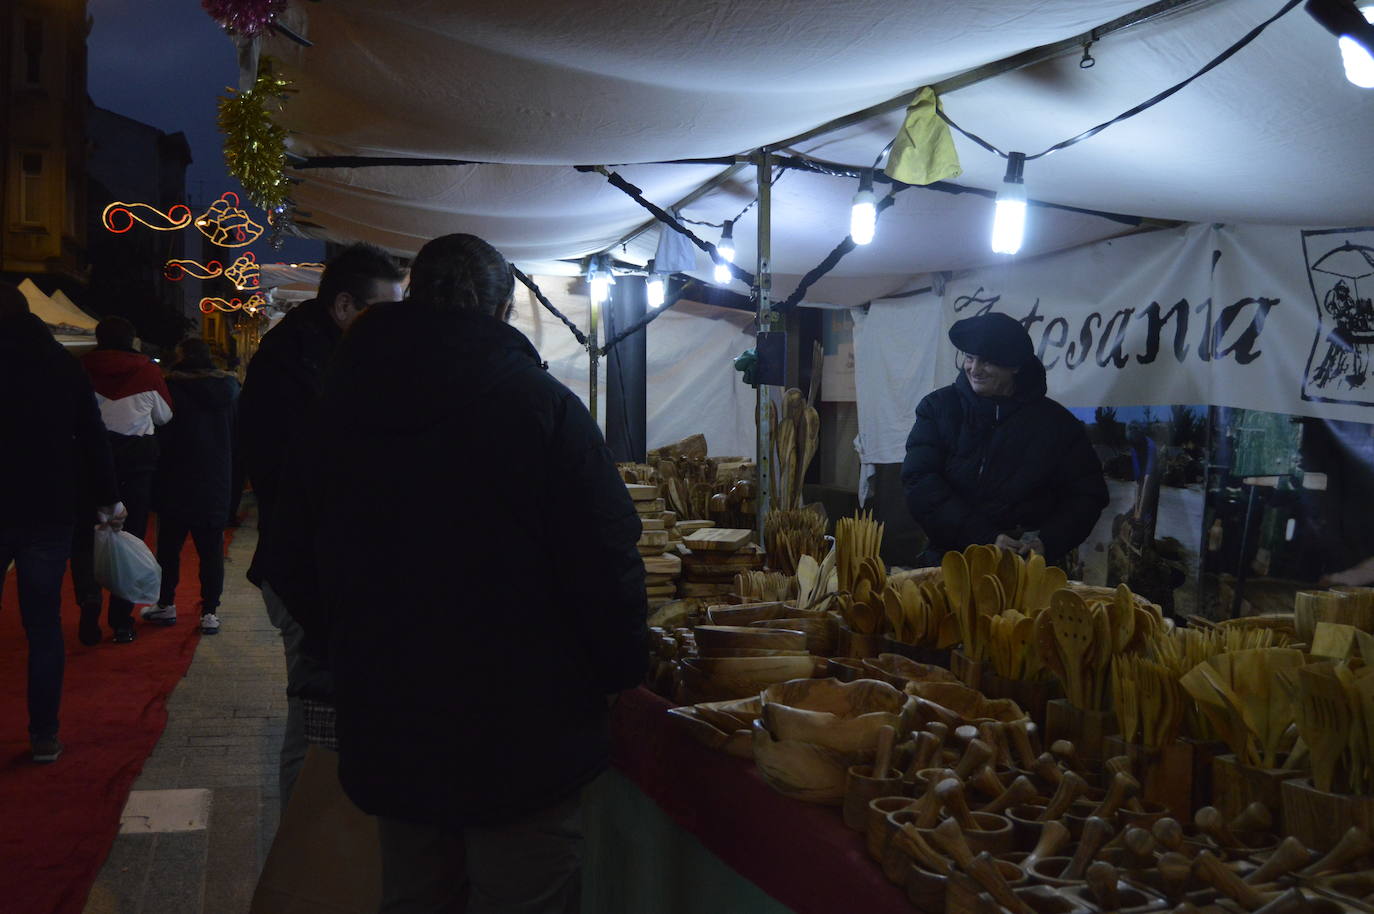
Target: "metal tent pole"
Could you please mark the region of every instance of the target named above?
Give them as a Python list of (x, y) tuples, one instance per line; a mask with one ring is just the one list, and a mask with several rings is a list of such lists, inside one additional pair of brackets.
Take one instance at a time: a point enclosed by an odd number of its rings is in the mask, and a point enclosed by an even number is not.
[[(598, 341), (598, 321), (600, 305), (591, 297), (590, 307), (589, 331), (587, 335), (587, 346), (589, 357), (589, 410), (594, 421), (598, 420), (598, 366), (599, 362)], [(592, 295), (589, 285), (589, 295)]]
[[(757, 208), (757, 255), (756, 272), (757, 312), (757, 331), (768, 331), (775, 316), (771, 307), (771, 154), (761, 149), (755, 156), (758, 203)], [(757, 511), (756, 526), (759, 545), (764, 544), (764, 521), (770, 506), (769, 502), (770, 480), (774, 469), (771, 456), (772, 444), (768, 418), (768, 405), (772, 395), (768, 385), (759, 383), (756, 395), (756, 463), (758, 468)]]

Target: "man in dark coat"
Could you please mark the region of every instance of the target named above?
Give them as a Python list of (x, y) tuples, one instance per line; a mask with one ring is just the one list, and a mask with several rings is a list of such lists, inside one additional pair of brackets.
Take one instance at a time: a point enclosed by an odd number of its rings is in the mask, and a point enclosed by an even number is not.
[(641, 524), (598, 428), (580, 399), (547, 373), (530, 341), (507, 324), (513, 281), (504, 257), (474, 236), (454, 234), (428, 243), (415, 258), (408, 300), (374, 306), (349, 330), (337, 354), (315, 423), (297, 439), (266, 571), (313, 642), (326, 642), (337, 702), (340, 782), (360, 808), (381, 818), (384, 910), (451, 910), (466, 870), (472, 911), (545, 912), (576, 911), (580, 790), (607, 765), (607, 696), (641, 682), (648, 657), (643, 565), (636, 547)]
[(247, 577), (261, 589), (270, 622), (281, 632), (287, 668), (288, 713), (280, 759), (280, 805), (285, 809), (307, 750), (303, 694), (328, 692), (327, 676), (300, 650), (303, 634), (262, 571), (262, 557), (272, 534), (273, 517), (280, 494), (282, 468), (288, 447), (317, 401), (323, 371), (345, 329), (369, 304), (400, 299), (403, 274), (389, 255), (370, 245), (352, 245), (331, 259), (322, 274), (318, 297), (292, 308), (263, 338), (248, 367), (239, 403), (239, 439), (245, 468), (257, 501), (258, 545)]
[(175, 594), (179, 579), (181, 549), (190, 534), (198, 554), (200, 587), (200, 623), (202, 634), (217, 634), (221, 623), (217, 613), (224, 582), (223, 535), (231, 498), (234, 413), (240, 385), (234, 374), (214, 368), (208, 344), (203, 339), (188, 338), (178, 345), (179, 360), (165, 378), (175, 409), (174, 418), (160, 430), (160, 459), (154, 491), (158, 518), (157, 555), (162, 571), (159, 604), (142, 610), (143, 619), (168, 626), (176, 622)]
[(118, 530), (126, 511), (119, 500), (110, 448), (91, 385), (77, 361), (63, 349), (13, 285), (0, 283), (0, 398), (0, 492), (0, 583), (13, 562), (17, 567), (20, 610), (28, 644), (27, 696), (32, 757), (37, 762), (55, 762), (64, 748), (57, 737), (65, 655), (60, 613), (62, 583), (76, 525), (93, 526), (97, 519)]
[(1047, 395), (1046, 373), (1023, 326), (1008, 315), (992, 312), (955, 322), (948, 335), (961, 354), (961, 372), (955, 382), (926, 396), (917, 407), (915, 422), (907, 440), (902, 476), (909, 509), (930, 540), (919, 564), (938, 564), (945, 551), (990, 543), (1024, 552), (1036, 551), (1054, 563), (1086, 539), (1109, 500), (1102, 469), (1081, 422)]

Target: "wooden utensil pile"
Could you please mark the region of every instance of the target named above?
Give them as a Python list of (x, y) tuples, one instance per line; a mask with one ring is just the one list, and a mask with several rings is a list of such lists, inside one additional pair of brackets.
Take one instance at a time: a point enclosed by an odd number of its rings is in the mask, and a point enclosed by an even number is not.
[(1107, 706), (1107, 678), (1114, 656), (1141, 652), (1152, 633), (1162, 624), (1160, 619), (1138, 601), (1125, 584), (1113, 589), (1111, 602), (1086, 602), (1078, 591), (1064, 588), (1051, 595), (1050, 608), (1034, 618), (1034, 639), (1041, 663), (1061, 680), (1067, 700), (1076, 707), (1087, 710), (1104, 710)]
[(1347, 662), (1323, 662), (1292, 668), (1279, 677), (1290, 685), (1296, 679), (1294, 711), (1297, 729), (1310, 755), (1314, 786), (1321, 791), (1361, 794), (1374, 793), (1374, 666), (1355, 669)]
[(883, 606), (888, 626), (896, 640), (908, 644), (945, 649), (959, 642), (958, 622), (950, 612), (943, 585), (932, 576), (928, 576), (920, 582), (910, 578), (895, 580), (889, 576), (883, 595)]
[(1115, 711), (1122, 737), (1127, 743), (1138, 743), (1150, 749), (1162, 747), (1173, 742), (1179, 734), (1187, 704), (1187, 695), (1170, 668), (1137, 655), (1118, 654), (1112, 662), (1112, 688)]
[(797, 610), (802, 613), (823, 611), (829, 604), (838, 590), (838, 576), (835, 570), (836, 550), (832, 544), (822, 561), (818, 563), (811, 555), (802, 555), (799, 559), (795, 575), (797, 587)]
[(794, 576), (776, 571), (749, 570), (737, 573), (735, 577), (735, 592), (747, 602), (769, 602), (790, 600), (797, 595), (797, 580)]
[[(1046, 566), (1042, 556), (1034, 555), (1028, 560), (1011, 551), (983, 545), (971, 545), (963, 551), (946, 553), (942, 561), (941, 570), (949, 611), (954, 617), (965, 654), (975, 661), (993, 657), (1003, 670), (1018, 669), (1018, 678), (1038, 670), (1039, 664), (1032, 661), (1028, 672), (1022, 636), (1029, 637), (1029, 629), (1014, 617), (994, 625), (992, 620), (1010, 608), (1025, 617), (1032, 617), (1049, 607), (1051, 594), (1068, 584), (1062, 569)], [(989, 642), (994, 637), (999, 641), (994, 649)]]
[[(1258, 764), (1259, 754), (1253, 743), (1248, 743), (1245, 726), (1236, 727), (1226, 722), (1229, 714), (1227, 706), (1216, 698), (1216, 690), (1202, 679), (1203, 674), (1191, 672), (1199, 666), (1229, 652), (1268, 649), (1276, 634), (1267, 629), (1225, 629), (1188, 627), (1159, 632), (1149, 643), (1148, 652), (1154, 660), (1169, 669), (1189, 694), (1190, 700), (1186, 702), (1182, 734), (1195, 739), (1221, 739), (1227, 742), (1241, 759), (1251, 758), (1246, 764)], [(1215, 663), (1208, 666), (1214, 672), (1220, 669)], [(1229, 688), (1227, 680), (1223, 677), (1221, 684)]]
[(802, 487), (806, 472), (818, 449), (819, 437), (819, 414), (812, 403), (798, 388), (790, 388), (783, 393), (781, 416), (775, 403), (769, 400), (769, 421), (774, 461), (769, 475), (771, 506), (783, 510), (801, 508)]
[(765, 544), (770, 568), (793, 575), (802, 556), (810, 556), (818, 559), (825, 555), (827, 548), (825, 531), (826, 521), (822, 514), (809, 508), (783, 509), (769, 509), (765, 519), (764, 526)]
[(874, 521), (870, 511), (837, 520), (835, 533), (836, 567), (840, 594), (837, 599), (840, 611), (850, 629), (862, 634), (876, 634), (883, 630), (885, 616), (882, 601), (887, 579), (885, 566), (879, 556), (884, 525)]

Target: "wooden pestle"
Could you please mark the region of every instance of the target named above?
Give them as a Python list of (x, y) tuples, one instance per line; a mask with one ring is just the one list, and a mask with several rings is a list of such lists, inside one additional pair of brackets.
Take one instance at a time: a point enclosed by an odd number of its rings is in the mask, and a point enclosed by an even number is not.
[(1049, 749), (1053, 756), (1065, 769), (1073, 771), (1081, 775), (1086, 774), (1079, 760), (1073, 743), (1067, 740), (1061, 739), (1054, 742)]
[(1005, 724), (999, 721), (991, 720), (985, 720), (978, 724), (980, 738), (994, 748), (994, 764), (999, 767), (1006, 768), (1012, 767), (1012, 762), (1009, 743), (1005, 730)]
[(954, 772), (949, 769), (945, 769), (937, 776), (930, 779), (930, 787), (915, 803), (916, 825), (921, 828), (932, 828), (939, 819), (941, 804), (939, 799), (934, 790), (935, 784), (948, 777), (954, 777)]
[[(1106, 760), (1104, 766), (1108, 772), (1113, 773), (1124, 772), (1135, 776), (1129, 757), (1122, 755)], [(1123, 806), (1133, 812), (1144, 813), (1144, 808), (1138, 796), (1130, 796)]]
[(911, 762), (904, 776), (907, 780), (913, 780), (917, 772), (933, 766), (936, 762), (936, 755), (940, 752), (941, 741), (936, 735), (928, 731), (919, 731), (913, 734), (913, 744), (914, 748)]
[(1299, 874), (1306, 877), (1317, 876), (1339, 869), (1348, 863), (1374, 852), (1374, 844), (1360, 827), (1351, 826), (1329, 852), (1314, 863), (1301, 870)]
[(1023, 718), (1006, 724), (1004, 728), (1019, 759), (1022, 767), (1026, 770), (1034, 770), (1037, 759), (1030, 737), (1030, 722)]
[(939, 823), (932, 832), (932, 836), (936, 844), (962, 869), (967, 872), (973, 859), (973, 854), (964, 837), (962, 828), (954, 819), (950, 818)]
[(1249, 911), (1253, 911), (1261, 907), (1271, 899), (1270, 895), (1259, 892), (1255, 887), (1242, 881), (1239, 876), (1220, 859), (1207, 850), (1202, 850), (1193, 861), (1193, 871), (1196, 876), (1233, 900)]
[(1085, 822), (1077, 850), (1060, 878), (1068, 880), (1081, 880), (1087, 867), (1112, 834), (1112, 828), (1106, 820), (1097, 816), (1090, 816)]
[(1040, 836), (1034, 848), (1021, 864), (1024, 870), (1029, 871), (1039, 860), (1055, 855), (1068, 844), (1071, 836), (1066, 826), (1058, 820), (1053, 820), (1045, 823), (1041, 830)]
[(1312, 908), (1311, 903), (1299, 888), (1292, 888), (1279, 895), (1257, 910), (1254, 914), (1304, 914)]
[(1268, 883), (1308, 863), (1311, 859), (1311, 853), (1299, 839), (1289, 835), (1279, 845), (1261, 865), (1243, 879), (1250, 885), (1260, 885)]
[(996, 798), (1006, 789), (1006, 785), (996, 773), (991, 764), (985, 764), (974, 772), (972, 776), (967, 780), (968, 785), (987, 798)]
[(1204, 806), (1196, 811), (1194, 815), (1194, 824), (1221, 848), (1233, 848), (1241, 846), (1241, 842), (1226, 824), (1221, 814), (1214, 806)]
[(1126, 830), (1123, 839), (1123, 843), (1126, 849), (1126, 861), (1128, 870), (1145, 870), (1153, 867), (1155, 863), (1155, 841), (1149, 831), (1140, 827), (1131, 827)]
[(1093, 814), (1107, 820), (1111, 819), (1124, 802), (1130, 797), (1139, 793), (1140, 789), (1139, 782), (1132, 776), (1125, 772), (1117, 772), (1113, 777), (1106, 796)]
[(1174, 818), (1164, 817), (1156, 821), (1151, 828), (1152, 835), (1157, 843), (1169, 851), (1178, 852), (1182, 850), (1184, 838), (1182, 828)]
[(1038, 756), (1032, 769), (1037, 776), (1046, 784), (1057, 787), (1062, 781), (1064, 771), (1051, 754), (1046, 752)]
[(966, 870), (970, 876), (978, 882), (998, 905), (1014, 914), (1036, 914), (1020, 897), (1015, 894), (998, 869), (995, 859), (986, 850), (973, 859)]
[(980, 811), (990, 813), (1001, 813), (1010, 807), (1028, 802), (1037, 796), (1037, 790), (1027, 777), (1023, 775), (1016, 777), (1011, 784), (996, 798), (980, 807)]
[(979, 830), (966, 801), (963, 783), (954, 777), (940, 781), (935, 788), (935, 793), (950, 816), (954, 819), (967, 831), (975, 831)]
[(953, 871), (946, 857), (931, 847), (915, 826), (910, 823), (904, 823), (898, 832), (894, 833), (891, 840), (898, 843), (899, 847), (910, 856), (916, 859), (924, 868), (943, 876), (950, 876)]
[(1200, 910), (1190, 902), (1185, 901), (1180, 903), (1172, 909), (1171, 914), (1201, 914)]
[(941, 764), (941, 755), (947, 742), (950, 730), (948, 726), (938, 721), (934, 721), (925, 724), (924, 731), (932, 734), (937, 738), (938, 742), (932, 756), (931, 766)]
[(1113, 912), (1118, 910), (1120, 906), (1118, 888), (1119, 874), (1116, 867), (1104, 861), (1096, 861), (1087, 868), (1084, 878), (1089, 890), (1100, 909), (1105, 912)]
[(1166, 898), (1171, 904), (1175, 903), (1183, 896), (1192, 872), (1192, 862), (1184, 855), (1175, 851), (1170, 851), (1163, 854), (1159, 859), (1157, 866), (1161, 879), (1161, 886)]
[(966, 749), (969, 743), (976, 739), (980, 738), (980, 732), (977, 726), (970, 724), (964, 724), (957, 727), (953, 732), (954, 746)]
[(881, 779), (887, 777), (891, 762), (893, 748), (896, 732), (894, 727), (890, 725), (884, 725), (879, 729), (876, 756), (871, 770), (873, 779)]
[(1081, 776), (1074, 772), (1065, 772), (1053, 797), (1038, 818), (1041, 822), (1059, 819), (1068, 809), (1076, 798), (1087, 788), (1087, 784)]
[(993, 758), (994, 750), (983, 740), (975, 738), (969, 742), (962, 756), (954, 769), (956, 777), (961, 781), (967, 781)]
[(1255, 801), (1246, 806), (1230, 823), (1230, 829), (1234, 832), (1267, 832), (1273, 825), (1273, 816), (1268, 806), (1261, 802)]

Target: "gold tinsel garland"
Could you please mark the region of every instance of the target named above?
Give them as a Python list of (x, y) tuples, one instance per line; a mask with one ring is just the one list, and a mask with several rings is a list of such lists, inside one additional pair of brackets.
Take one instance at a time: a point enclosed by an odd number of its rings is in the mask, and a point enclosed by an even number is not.
[(218, 126), (224, 137), (224, 157), (227, 172), (241, 183), (254, 203), (270, 212), (285, 203), (288, 181), (285, 175), (287, 130), (275, 122), (273, 113), (281, 111), (287, 93), (292, 91), (290, 81), (275, 73), (271, 58), (265, 56), (261, 59), (254, 87), (244, 93), (228, 88), (228, 95), (218, 100)]

